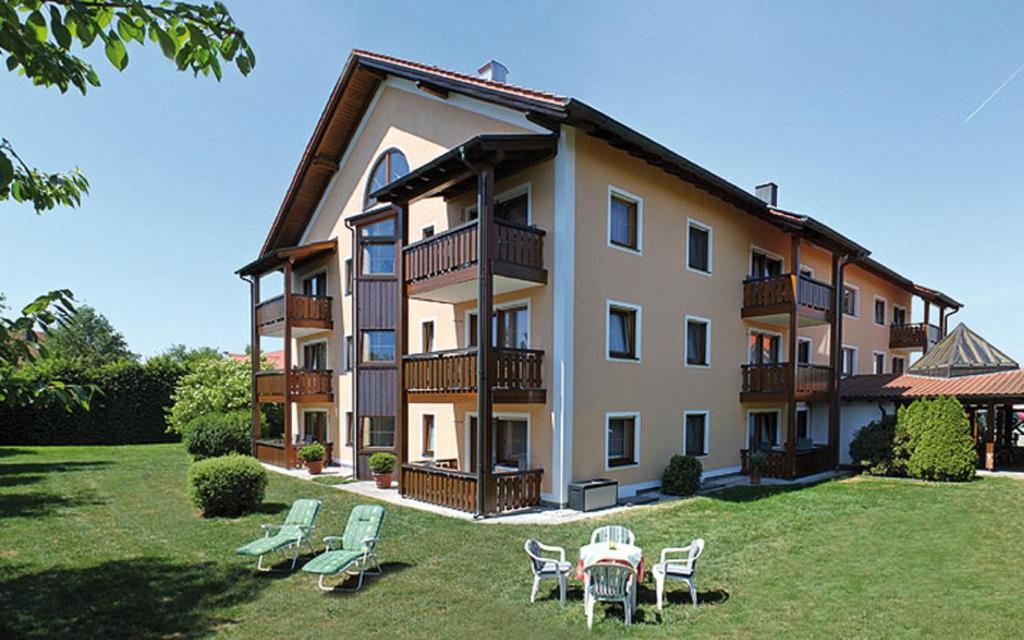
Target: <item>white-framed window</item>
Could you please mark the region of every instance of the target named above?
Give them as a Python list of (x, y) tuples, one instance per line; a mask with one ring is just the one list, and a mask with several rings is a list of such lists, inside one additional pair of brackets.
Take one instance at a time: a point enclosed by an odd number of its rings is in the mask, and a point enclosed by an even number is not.
[(841, 373), (842, 377), (848, 377), (857, 374), (857, 359), (858, 351), (857, 347), (843, 344), (841, 354)]
[[(492, 448), (492, 459), (496, 467), (526, 469), (530, 467), (531, 453), (531, 416), (527, 413), (494, 412), (491, 442)], [(462, 467), (475, 473), (476, 469), (477, 441), (477, 412), (466, 412), (464, 421), (465, 437), (464, 442), (468, 443)]]
[[(526, 349), (530, 348), (531, 323), (530, 298), (509, 301), (494, 305), (493, 309), (491, 326), (492, 336), (492, 346), (499, 348)], [(466, 310), (464, 317), (464, 332), (465, 344), (468, 348), (477, 346), (478, 318), (478, 307)]]
[(799, 274), (803, 276), (810, 278), (814, 278), (815, 272), (813, 268), (803, 264), (800, 265)]
[(353, 411), (345, 411), (345, 446), (350, 447), (354, 445), (355, 430), (354, 415)]
[(710, 319), (687, 315), (685, 319), (685, 366), (704, 368), (710, 367), (711, 323)]
[(886, 353), (879, 351), (872, 351), (873, 370), (873, 374), (878, 375), (885, 373), (885, 367)]
[(781, 409), (772, 409), (768, 410), (752, 410), (747, 412), (748, 432), (748, 438), (751, 449), (759, 449), (765, 446), (772, 447), (780, 447), (781, 439)]
[(892, 324), (894, 325), (901, 326), (907, 324), (907, 309), (905, 306), (893, 304), (892, 307)]
[(639, 465), (640, 459), (639, 451), (640, 447), (640, 412), (628, 412), (612, 413), (606, 413), (605, 420), (606, 424), (605, 445), (605, 469), (610, 470), (627, 467), (633, 467)]
[(352, 258), (346, 258), (344, 262), (344, 295), (349, 297), (352, 293), (353, 287), (353, 279), (354, 275), (353, 270), (353, 262)]
[(425, 457), (433, 457), (435, 451), (436, 439), (436, 422), (434, 414), (422, 414), (422, 455)]
[(775, 277), (783, 274), (785, 269), (785, 262), (783, 257), (761, 248), (755, 245), (751, 245), (750, 279), (759, 280)]
[(617, 187), (609, 186), (608, 191), (608, 246), (614, 248), (633, 253), (642, 254), (643, 238), (643, 199)]
[(355, 357), (354, 338), (352, 335), (347, 335), (344, 340), (343, 350), (344, 370), (349, 373), (353, 368), (353, 362)]
[(878, 326), (886, 326), (887, 312), (888, 302), (886, 298), (874, 295), (873, 315), (874, 324)]
[(432, 224), (422, 226), (421, 231), (421, 239), (425, 239), (433, 237), (435, 234), (435, 226)]
[[(532, 226), (532, 183), (527, 182), (495, 194), (494, 213), (494, 219), (522, 226)], [(463, 220), (468, 221), (478, 219), (478, 206), (475, 201), (471, 204), (466, 206), (463, 211)]]
[(623, 362), (640, 362), (641, 358), (642, 332), (642, 308), (638, 305), (618, 301), (608, 300), (606, 304), (606, 359), (610, 361)]
[(302, 369), (317, 370), (323, 370), (328, 369), (328, 340), (325, 338), (314, 340), (301, 343), (301, 360), (300, 365)]
[(315, 441), (323, 443), (330, 440), (328, 432), (328, 412), (324, 409), (302, 409), (302, 441), (307, 442)]
[(903, 374), (905, 370), (905, 365), (906, 359), (902, 356), (893, 356), (891, 360), (891, 373), (896, 374)]
[(813, 342), (811, 338), (805, 337), (797, 337), (797, 364), (812, 364), (813, 354)]
[(360, 362), (367, 363), (379, 362), (383, 363), (394, 362), (396, 354), (395, 335), (395, 330), (364, 330), (361, 335), (362, 351)]
[(301, 291), (303, 295), (319, 297), (324, 297), (328, 295), (327, 278), (327, 272), (326, 268), (322, 268), (314, 272), (304, 275), (301, 280)]
[(796, 437), (799, 439), (809, 439), (811, 430), (811, 410), (809, 405), (803, 404), (799, 404), (796, 409)]
[(709, 437), (710, 415), (709, 410), (693, 410), (683, 412), (683, 453), (690, 456), (701, 457), (709, 454)]
[(421, 320), (421, 352), (426, 353), (433, 352), (435, 344), (435, 318), (426, 318)]
[(844, 283), (843, 287), (842, 306), (844, 314), (855, 318), (859, 316), (859, 308), (860, 292), (859, 288), (854, 285)]
[(689, 271), (710, 276), (713, 270), (713, 228), (709, 225), (688, 217), (687, 223), (686, 254), (686, 266)]

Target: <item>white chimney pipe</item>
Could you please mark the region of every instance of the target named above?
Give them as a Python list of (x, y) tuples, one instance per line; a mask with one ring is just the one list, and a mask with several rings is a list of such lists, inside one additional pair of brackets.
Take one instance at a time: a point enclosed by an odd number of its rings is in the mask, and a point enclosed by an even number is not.
[(482, 79), (503, 83), (507, 82), (509, 70), (501, 63), (492, 59), (487, 62), (478, 69), (478, 77)]

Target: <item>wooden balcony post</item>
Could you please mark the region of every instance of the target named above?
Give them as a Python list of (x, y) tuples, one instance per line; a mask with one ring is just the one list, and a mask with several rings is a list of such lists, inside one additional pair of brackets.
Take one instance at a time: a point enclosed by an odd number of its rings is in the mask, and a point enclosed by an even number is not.
[(254, 275), (251, 284), (251, 300), (252, 304), (251, 313), (251, 364), (252, 372), (251, 376), (252, 398), (252, 455), (256, 456), (256, 441), (261, 438), (260, 407), (259, 396), (257, 384), (257, 375), (260, 369), (260, 360), (261, 350), (257, 314), (260, 297), (260, 275)]
[(841, 411), (840, 406), (838, 388), (838, 381), (841, 374), (841, 327), (843, 319), (842, 299), (843, 291), (843, 270), (840, 256), (832, 254), (831, 277), (833, 287), (832, 312), (832, 321), (830, 327), (830, 347), (829, 358), (832, 369), (829, 382), (830, 397), (828, 435), (833, 468), (838, 467), (839, 457), (839, 440)]
[(396, 427), (398, 431), (396, 439), (398, 464), (397, 465), (397, 480), (400, 496), (405, 482), (403, 467), (408, 461), (408, 393), (405, 386), (403, 359), (408, 351), (408, 299), (405, 289), (401, 284), (405, 281), (405, 268), (403, 256), (403, 249), (408, 242), (408, 203), (397, 203), (397, 239), (395, 268), (399, 301), (399, 312), (397, 316), (396, 337), (395, 375), (397, 380), (398, 402), (396, 409)]
[(494, 170), (493, 165), (481, 167), (478, 173), (478, 259), (477, 368), (477, 475), (477, 513), (482, 515), (493, 511), (491, 443), (493, 417), (492, 412), (492, 372), (493, 358), (491, 318), (493, 303), (492, 277), (493, 273), (493, 246)]
[(285, 320), (284, 331), (284, 436), (285, 462), (288, 467), (294, 467), (295, 463), (292, 439), (292, 409), (291, 392), (292, 358), (292, 328), (290, 318), (292, 303), (292, 270), (293, 264), (291, 258), (284, 264), (284, 316)]
[(924, 302), (924, 332), (925, 336), (922, 354), (923, 355), (927, 354), (929, 346), (930, 307), (930, 301), (926, 300)]
[(788, 369), (785, 373), (787, 379), (786, 384), (788, 388), (787, 421), (787, 472), (791, 477), (795, 477), (796, 467), (796, 397), (798, 371), (797, 360), (798, 331), (799, 287), (801, 252), (801, 239), (794, 233), (791, 237), (791, 278), (794, 304), (789, 317)]

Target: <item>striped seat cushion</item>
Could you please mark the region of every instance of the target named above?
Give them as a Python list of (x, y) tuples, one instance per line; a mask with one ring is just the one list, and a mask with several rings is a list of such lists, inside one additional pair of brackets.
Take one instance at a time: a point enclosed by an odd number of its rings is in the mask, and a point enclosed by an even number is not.
[(297, 541), (297, 537), (282, 532), (276, 535), (257, 539), (235, 550), (236, 555), (253, 556), (261, 556), (281, 549), (288, 545)]
[(329, 575), (338, 573), (363, 556), (362, 552), (340, 549), (323, 553), (306, 563), (302, 568), (303, 571), (314, 574)]

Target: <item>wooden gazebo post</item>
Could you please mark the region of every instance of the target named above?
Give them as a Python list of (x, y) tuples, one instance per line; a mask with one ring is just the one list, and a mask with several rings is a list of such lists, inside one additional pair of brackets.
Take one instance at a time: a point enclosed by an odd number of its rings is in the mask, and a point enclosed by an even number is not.
[(494, 202), (494, 164), (487, 164), (477, 171), (478, 197), (477, 243), (478, 259), (477, 368), (476, 372), (477, 394), (477, 515), (484, 515), (493, 511), (494, 495), (492, 488), (492, 473), (491, 444), (493, 415), (492, 398), (492, 380), (493, 360), (491, 315), (493, 306), (492, 265)]

